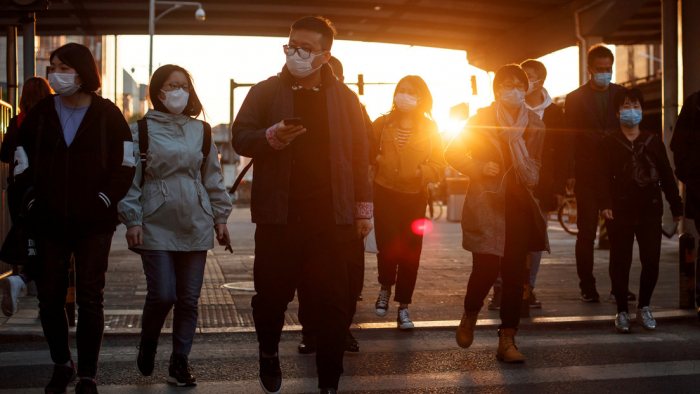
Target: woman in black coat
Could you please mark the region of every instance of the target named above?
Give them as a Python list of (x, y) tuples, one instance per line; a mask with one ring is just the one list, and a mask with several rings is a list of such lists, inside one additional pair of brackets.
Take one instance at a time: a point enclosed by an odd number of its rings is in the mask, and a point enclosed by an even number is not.
[(679, 221), (683, 214), (683, 205), (663, 141), (653, 134), (639, 129), (644, 103), (642, 92), (638, 89), (620, 89), (612, 99), (621, 125), (621, 129), (601, 139), (598, 144), (599, 168), (598, 185), (601, 214), (606, 220), (611, 247), (610, 252), (610, 273), (612, 284), (612, 292), (616, 299), (618, 312), (615, 321), (616, 330), (621, 333), (630, 333), (630, 321), (627, 302), (629, 276), (633, 253), (634, 238), (637, 238), (642, 268), (638, 302), (636, 310), (636, 320), (645, 330), (655, 330), (656, 324), (649, 306), (651, 297), (658, 278), (662, 229), (661, 220), (663, 212), (662, 190), (670, 206), (675, 221)]

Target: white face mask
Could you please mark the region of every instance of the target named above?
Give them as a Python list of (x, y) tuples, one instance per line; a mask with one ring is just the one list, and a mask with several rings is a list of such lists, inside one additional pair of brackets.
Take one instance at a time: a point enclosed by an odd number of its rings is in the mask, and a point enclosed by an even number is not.
[(49, 74), (49, 83), (52, 89), (58, 94), (62, 96), (69, 96), (73, 94), (79, 90), (81, 85), (75, 85), (75, 79), (78, 74), (72, 73), (58, 73), (54, 72)]
[(530, 81), (529, 84), (528, 91), (527, 89), (526, 95), (528, 95), (532, 93), (535, 89), (535, 84), (539, 83), (542, 80), (537, 80), (533, 81)]
[(394, 102), (397, 108), (402, 112), (407, 113), (413, 111), (417, 107), (419, 99), (407, 94), (399, 93), (394, 98)]
[(311, 65), (313, 61), (316, 57), (324, 55), (327, 51), (325, 51), (319, 54), (310, 54), (310, 57), (308, 59), (304, 59), (299, 56), (299, 50), (297, 50), (294, 55), (290, 56), (286, 56), (286, 64), (291, 74), (296, 78), (304, 78), (310, 75), (314, 72), (321, 68), (323, 64), (319, 65), (317, 68), (313, 68)]
[(184, 110), (188, 103), (189, 93), (180, 88), (180, 89), (169, 91), (165, 91), (161, 89), (161, 91), (165, 94), (166, 98), (161, 100), (165, 107), (173, 114), (180, 114)]
[(523, 104), (525, 100), (525, 94), (527, 93), (516, 89), (510, 90), (501, 90), (500, 100), (506, 105), (512, 108), (519, 107)]

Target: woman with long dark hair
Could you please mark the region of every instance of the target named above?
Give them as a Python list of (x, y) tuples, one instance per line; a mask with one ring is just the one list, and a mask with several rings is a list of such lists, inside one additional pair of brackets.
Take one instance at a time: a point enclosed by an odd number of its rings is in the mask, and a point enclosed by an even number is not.
[(57, 94), (40, 100), (28, 113), (20, 126), (18, 147), (15, 153), (14, 181), (36, 191), (27, 208), (36, 236), (36, 267), (33, 271), (37, 285), (41, 322), (54, 364), (52, 379), (45, 389), (46, 393), (64, 393), (68, 384), (77, 378), (69, 344), (69, 330), (64, 306), (68, 287), (71, 255), (75, 257), (76, 301), (78, 306), (77, 341), (79, 382), (76, 387), (76, 393), (97, 393), (95, 378), (104, 328), (104, 291), (109, 252), (117, 218), (116, 204), (127, 194), (133, 178), (135, 163), (129, 127), (118, 107), (95, 93), (101, 85), (98, 69), (90, 50), (82, 45), (71, 43), (58, 48), (50, 56), (49, 83)]
[(387, 316), (392, 286), (396, 286), (394, 300), (399, 303), (397, 326), (401, 329), (410, 329), (414, 326), (410, 318), (408, 307), (412, 301), (421, 255), (428, 185), (444, 178), (446, 166), (443, 156), (443, 142), (431, 113), (433, 101), (429, 88), (421, 77), (410, 75), (401, 79), (396, 87), (391, 112), (373, 122), (375, 145), (379, 151), (372, 170), (374, 181), (375, 232), (378, 250), (378, 274), (381, 287), (374, 311), (380, 316)]
[(135, 156), (140, 158), (129, 194), (119, 203), (120, 220), (128, 227), (126, 238), (130, 249), (140, 254), (147, 281), (147, 295), (143, 313), (141, 337), (137, 365), (142, 375), (149, 376), (153, 371), (158, 339), (167, 316), (174, 305), (173, 345), (167, 382), (179, 386), (193, 386), (197, 383), (189, 367), (188, 356), (192, 346), (198, 315), (198, 302), (202, 286), (207, 252), (214, 247), (213, 240), (215, 230), (219, 244), (226, 245), (231, 242), (226, 224), (232, 209), (231, 201), (224, 187), (220, 163), (209, 124), (196, 119), (203, 110), (188, 70), (176, 65), (165, 65), (155, 71), (149, 84), (149, 100), (153, 107), (144, 118), (132, 126)]
[[(21, 197), (10, 190), (15, 188), (13, 174), (15, 166), (14, 156), (18, 143), (19, 128), (30, 110), (41, 100), (47, 96), (54, 93), (46, 79), (39, 77), (33, 77), (26, 80), (23, 87), (19, 105), (20, 113), (11, 119), (0, 146), (0, 161), (9, 164), (8, 189), (8, 196), (15, 198), (8, 200), (8, 208), (13, 225), (17, 224), (17, 220), (21, 209)], [(19, 294), (33, 279), (32, 267), (25, 267), (21, 273), (3, 278), (0, 284), (3, 290), (2, 311), (6, 316), (10, 317), (18, 310)]]
[(479, 109), (466, 126), (452, 141), (445, 152), (446, 163), (471, 179), (466, 196), (462, 216), (463, 248), (472, 252), (473, 264), (465, 298), (463, 316), (456, 335), (457, 344), (465, 349), (471, 346), (478, 314), (493, 283), (500, 273), (503, 281), (503, 292), (500, 312), (499, 341), (497, 357), (506, 362), (521, 362), (525, 360), (515, 344), (515, 336), (519, 323), (528, 252), (548, 250), (545, 220), (532, 193), (538, 182), (544, 138), (545, 126), (537, 114), (526, 107), (525, 95), (529, 85), (527, 74), (517, 65), (507, 65), (500, 68), (494, 77), (493, 88), (496, 99), (489, 107)]

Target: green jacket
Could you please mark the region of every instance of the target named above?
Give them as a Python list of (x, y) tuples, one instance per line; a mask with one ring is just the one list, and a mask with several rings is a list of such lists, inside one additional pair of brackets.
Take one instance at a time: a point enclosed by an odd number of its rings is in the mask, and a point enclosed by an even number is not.
[[(149, 143), (145, 181), (140, 188), (142, 176), (141, 163), (137, 160), (136, 173), (128, 194), (118, 205), (119, 218), (127, 227), (143, 226), (143, 244), (135, 248), (146, 250), (189, 251), (209, 250), (214, 247), (214, 224), (226, 223), (232, 209), (231, 201), (225, 189), (216, 147), (213, 142), (204, 170), (200, 171), (203, 159), (201, 148), (203, 141), (203, 123), (186, 115), (165, 113), (150, 109), (145, 116), (148, 125)], [(135, 158), (140, 156), (138, 127), (135, 123), (131, 128)]]

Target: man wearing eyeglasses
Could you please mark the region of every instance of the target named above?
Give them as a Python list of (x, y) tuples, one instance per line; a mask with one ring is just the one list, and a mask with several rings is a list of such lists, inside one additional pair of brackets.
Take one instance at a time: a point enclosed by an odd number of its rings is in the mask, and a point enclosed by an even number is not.
[[(591, 78), (588, 82), (567, 95), (565, 105), (565, 115), (566, 125), (570, 135), (570, 145), (574, 152), (573, 177), (568, 180), (569, 187), (574, 188), (577, 201), (577, 219), (578, 231), (575, 249), (577, 272), (580, 280), (581, 300), (585, 302), (599, 302), (600, 297), (596, 288), (596, 280), (593, 274), (595, 240), (599, 217), (599, 209), (596, 186), (597, 168), (596, 144), (602, 137), (619, 129), (619, 122), (616, 109), (613, 108), (612, 99), (621, 86), (611, 83), (614, 54), (601, 43), (592, 47), (588, 52), (588, 72)], [(630, 300), (635, 295), (630, 294)]]
[(315, 308), (322, 317), (318, 323), (318, 347), (316, 358), (320, 393), (336, 393), (341, 373), (346, 336), (350, 321), (348, 310), (348, 278), (343, 254), (371, 230), (372, 197), (368, 176), (368, 154), (367, 139), (361, 107), (356, 94), (335, 77), (328, 64), (335, 31), (330, 21), (320, 17), (303, 17), (292, 25), (288, 44), (283, 47), (287, 62), (281, 73), (251, 88), (232, 127), (232, 145), (237, 154), (255, 159), (251, 207), (252, 219), (256, 225), (254, 275), (256, 294), (252, 300), (253, 313), (260, 351), (259, 381), (265, 393), (280, 393), (282, 386), (282, 374), (279, 363), (278, 346), (288, 303), (292, 301), (302, 274), (306, 274)]

